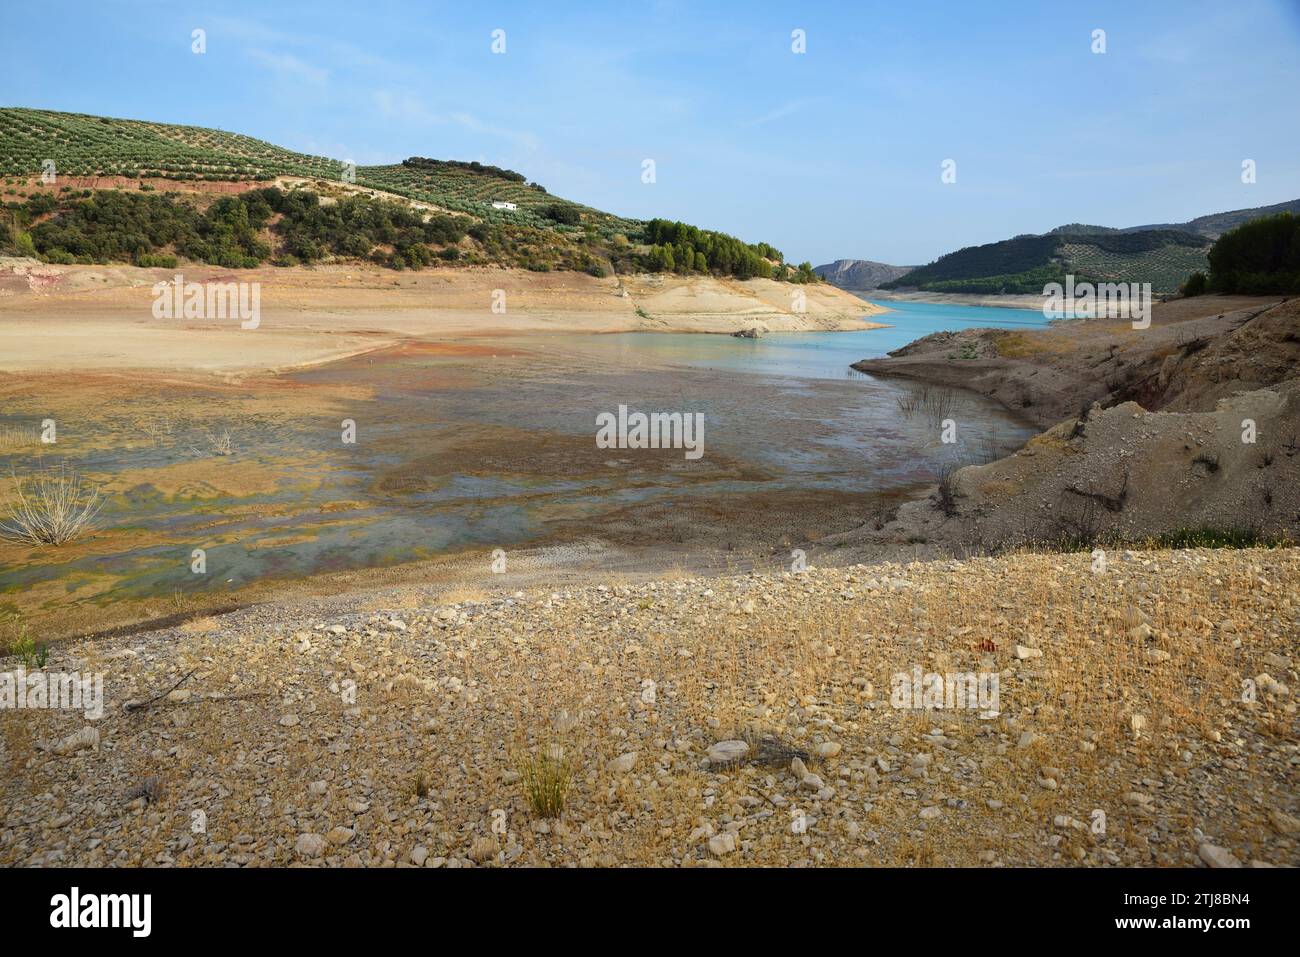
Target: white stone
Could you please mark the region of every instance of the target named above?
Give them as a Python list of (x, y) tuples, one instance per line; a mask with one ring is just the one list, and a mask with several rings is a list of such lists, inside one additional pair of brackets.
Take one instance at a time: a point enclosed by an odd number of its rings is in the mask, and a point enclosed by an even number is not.
[(1198, 854), (1205, 863), (1212, 868), (1238, 868), (1242, 867), (1241, 861), (1225, 848), (1203, 842), (1198, 849)]
[(708, 848), (711, 853), (717, 856), (722, 856), (736, 851), (736, 838), (734, 833), (730, 832), (724, 832), (710, 838), (708, 842)]
[(88, 725), (80, 730), (69, 735), (57, 742), (51, 749), (57, 755), (65, 756), (87, 748), (98, 749), (100, 742), (100, 734), (98, 728)]
[(749, 746), (746, 742), (739, 740), (725, 740), (717, 742), (708, 748), (707, 755), (710, 761), (714, 763), (727, 763), (741, 759), (749, 750)]
[(608, 763), (608, 769), (611, 773), (618, 774), (625, 774), (631, 771), (637, 762), (638, 752), (626, 752)]
[(303, 857), (312, 858), (318, 858), (325, 852), (326, 842), (324, 838), (318, 834), (312, 833), (304, 833), (299, 836), (295, 845), (296, 852)]

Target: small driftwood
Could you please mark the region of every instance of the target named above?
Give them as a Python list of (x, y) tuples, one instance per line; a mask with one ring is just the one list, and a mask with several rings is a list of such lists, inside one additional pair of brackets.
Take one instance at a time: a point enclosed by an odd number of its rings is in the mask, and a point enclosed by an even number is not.
[(149, 699), (142, 701), (128, 701), (123, 706), (123, 711), (130, 712), (150, 708), (175, 690), (193, 675), (197, 669), (192, 669), (179, 679), (173, 686)]

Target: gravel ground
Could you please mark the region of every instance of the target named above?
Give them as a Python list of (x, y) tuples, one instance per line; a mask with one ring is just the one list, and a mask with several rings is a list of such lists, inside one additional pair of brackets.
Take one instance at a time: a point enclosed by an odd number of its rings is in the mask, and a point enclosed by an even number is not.
[[(104, 715), (95, 721), (74, 710), (0, 710), (0, 864), (122, 866), (1005, 866), (1291, 866), (1300, 862), (1295, 686), (1300, 615), (1300, 549), (1113, 552), (1102, 569), (1092, 555), (1023, 553), (994, 558), (543, 589), (452, 603), (432, 589), (260, 606), (108, 642), (57, 645), (44, 669), (104, 674)], [(925, 709), (897, 686), (915, 672), (996, 676), (998, 699)], [(545, 765), (567, 786), (561, 815), (546, 818), (529, 798), (528, 773)]]

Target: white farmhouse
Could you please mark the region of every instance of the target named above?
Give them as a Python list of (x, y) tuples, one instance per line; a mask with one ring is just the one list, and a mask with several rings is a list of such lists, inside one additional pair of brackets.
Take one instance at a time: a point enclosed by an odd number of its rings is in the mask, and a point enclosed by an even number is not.
[(494, 209), (511, 211), (515, 211), (518, 207), (516, 203), (504, 201), (493, 201), (492, 206)]

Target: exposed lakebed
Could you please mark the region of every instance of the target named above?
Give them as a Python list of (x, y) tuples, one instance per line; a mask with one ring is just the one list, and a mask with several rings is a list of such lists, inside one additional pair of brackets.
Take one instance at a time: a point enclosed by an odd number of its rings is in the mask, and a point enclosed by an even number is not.
[[(167, 599), (179, 612), (251, 586), (341, 570), (390, 566), (457, 552), (481, 551), (485, 572), (493, 549), (590, 539), (638, 549), (662, 545), (686, 554), (737, 550), (771, 553), (861, 524), (888, 499), (934, 481), (946, 463), (977, 461), (1019, 446), (1033, 430), (977, 394), (956, 394), (949, 414), (958, 425), (958, 443), (945, 446), (933, 418), (899, 408), (916, 386), (852, 373), (848, 365), (936, 331), (979, 325), (1042, 325), (1038, 313), (903, 303), (884, 317), (893, 327), (855, 332), (774, 334), (758, 340), (683, 334), (559, 335), (412, 343), (296, 373), (223, 382), (71, 375), (40, 395), (9, 382), (0, 426), (30, 430), (48, 416), (58, 420), (58, 444), (0, 449), (3, 471), (30, 472), (39, 448), (47, 462), (65, 460), (103, 489), (108, 499), (94, 535), (58, 549), (0, 545), (0, 605), (52, 620), (63, 612), (88, 622), (113, 602)], [(595, 445), (596, 416), (623, 406), (633, 411), (703, 413), (704, 455), (689, 461), (682, 450), (599, 449)], [(205, 551), (206, 572), (192, 572), (194, 548)], [(355, 443), (343, 442), (344, 420), (355, 422)]]

